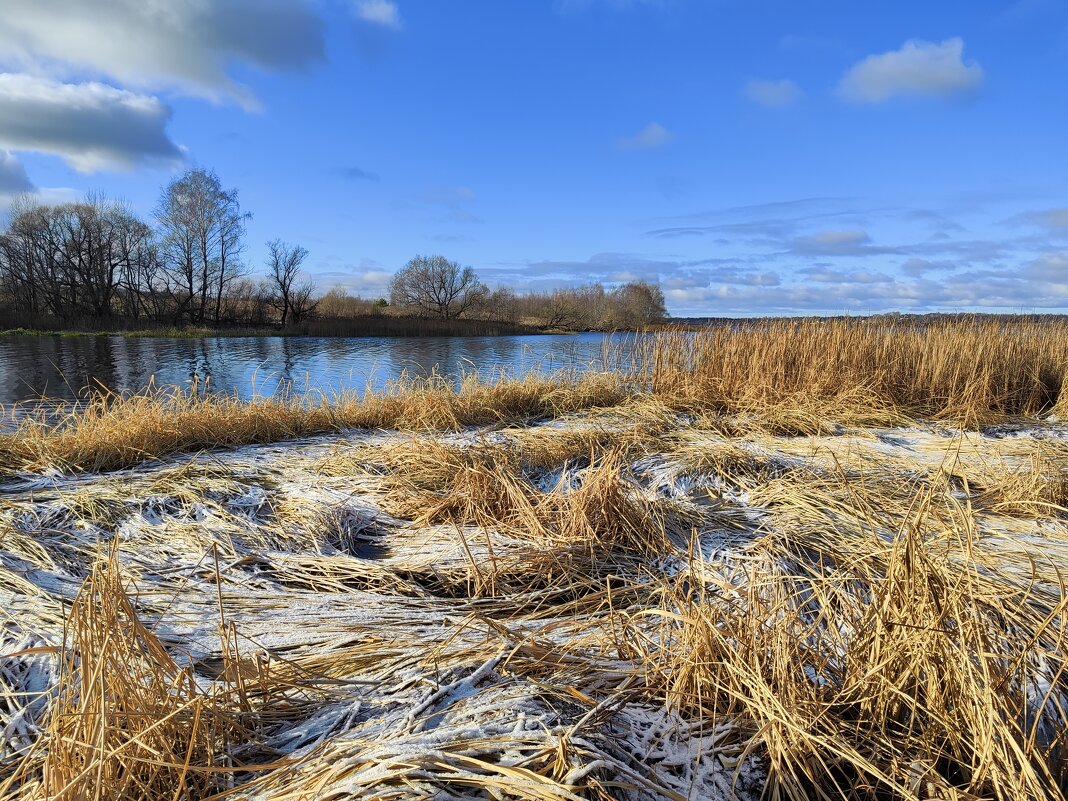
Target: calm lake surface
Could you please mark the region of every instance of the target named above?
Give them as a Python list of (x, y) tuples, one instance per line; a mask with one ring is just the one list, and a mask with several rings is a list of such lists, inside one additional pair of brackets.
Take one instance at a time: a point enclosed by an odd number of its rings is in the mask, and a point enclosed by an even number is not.
[(328, 393), (379, 387), (400, 375), (425, 376), (434, 371), (452, 378), (475, 372), (486, 378), (503, 372), (518, 376), (533, 371), (583, 370), (591, 366), (605, 368), (606, 344), (618, 355), (632, 352), (634, 335), (577, 334), (498, 337), (402, 338), (211, 337), (190, 339), (107, 336), (71, 337), (0, 335), (0, 405), (9, 406), (46, 397), (70, 401), (85, 397), (87, 387), (102, 386), (121, 393), (136, 392), (149, 384), (205, 388), (220, 393), (235, 393), (244, 398), (271, 395), (288, 384), (300, 393), (307, 389)]

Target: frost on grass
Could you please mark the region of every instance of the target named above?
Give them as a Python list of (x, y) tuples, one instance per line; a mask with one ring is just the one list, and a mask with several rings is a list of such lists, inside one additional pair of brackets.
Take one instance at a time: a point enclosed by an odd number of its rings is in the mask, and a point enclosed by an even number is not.
[[(882, 691), (896, 699), (916, 688), (858, 685), (848, 669), (854, 649), (868, 648), (877, 595), (887, 583), (918, 581), (894, 555), (901, 532), (921, 525), (931, 574), (946, 582), (958, 565), (972, 583), (956, 586), (955, 607), (977, 630), (1001, 614), (1008, 622), (995, 655), (1022, 657), (999, 690), (1019, 695), (1020, 724), (994, 736), (1024, 735), (1030, 789), (1053, 786), (1064, 777), (1037, 775), (1064, 750), (1064, 660), (1054, 631), (1065, 615), (1057, 565), (1068, 552), (1061, 482), (1068, 455), (1058, 428), (961, 433), (930, 427), (870, 430), (830, 427), (817, 435), (775, 436), (764, 426), (747, 434), (695, 417), (641, 409), (579, 415), (528, 428), (471, 429), (436, 437), (389, 432), (332, 436), (172, 459), (151, 467), (100, 474), (18, 474), (0, 485), (0, 798), (65, 796), (54, 787), (59, 705), (84, 704), (78, 689), (91, 683), (76, 668), (92, 656), (66, 629), (71, 608), (112, 553), (142, 647), (160, 648), (150, 662), (167, 668), (153, 680), (183, 688), (174, 737), (211, 764), (163, 764), (174, 798), (195, 788), (231, 798), (636, 799), (754, 799), (769, 791), (801, 792), (800, 776), (838, 793), (844, 777), (908, 798), (966, 789), (1009, 798), (997, 781), (1012, 759), (944, 772), (913, 742), (883, 742), (856, 698)], [(102, 695), (100, 730), (120, 745), (135, 737), (137, 710)], [(109, 631), (82, 600), (81, 625), (112, 649), (127, 629)], [(945, 710), (922, 698), (908, 713), (935, 731)], [(115, 797), (148, 797), (131, 784)], [(991, 689), (989, 714), (1006, 710)], [(84, 743), (86, 766), (102, 757)], [(1019, 606), (993, 606), (998, 592)], [(905, 779), (886, 766), (905, 764)]]

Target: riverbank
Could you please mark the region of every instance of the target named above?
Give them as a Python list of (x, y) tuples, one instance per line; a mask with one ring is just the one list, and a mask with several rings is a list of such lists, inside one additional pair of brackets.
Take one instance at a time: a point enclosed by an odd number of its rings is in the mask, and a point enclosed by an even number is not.
[(1068, 426), (1061, 421), (1068, 327), (972, 323), (914, 330), (842, 322), (653, 338), (632, 372), (545, 376), (498, 382), (404, 382), (359, 398), (238, 400), (159, 393), (101, 398), (54, 421), (33, 420), (0, 441), (0, 604), (9, 614), (1, 629), (0, 798), (81, 798), (93, 790), (111, 798), (299, 799), (304, 797), (589, 799), (932, 798), (1058, 799), (1068, 783), (1068, 606), (1062, 573), (1068, 554)]
[(177, 457), (118, 473), (19, 471), (0, 485), (0, 597), (9, 617), (0, 629), (1, 725), (7, 734), (0, 757), (0, 798), (80, 798), (95, 790), (117, 799), (187, 796), (238, 799), (357, 795), (368, 798), (708, 799), (755, 799), (768, 794), (856, 798), (862, 785), (896, 797), (1054, 798), (1064, 779), (1066, 604), (1058, 568), (1068, 557), (1065, 481), (1068, 428), (1050, 422), (970, 432), (919, 422), (899, 427), (838, 427), (815, 435), (770, 434), (763, 425), (681, 414), (654, 403), (630, 403), (554, 414), (550, 423), (467, 426), (449, 435), (367, 429)]
[(28, 327), (15, 327), (0, 331), (0, 335), (54, 336), (74, 337), (119, 336), (141, 338), (266, 337), (290, 336), (303, 337), (405, 337), (496, 336), (544, 333), (541, 329), (504, 321), (469, 319), (455, 319), (447, 320), (383, 314), (341, 319), (313, 319), (281, 328), (277, 326), (250, 327), (244, 326), (224, 326), (218, 327), (198, 325), (179, 326), (165, 325), (144, 328), (136, 321), (84, 321), (80, 325), (65, 327), (47, 325)]
[(684, 415), (716, 415), (779, 433), (816, 434), (840, 425), (900, 425), (916, 420), (938, 420), (964, 428), (1065, 412), (1068, 396), (1062, 392), (1068, 372), (1068, 322), (949, 320), (923, 328), (871, 319), (831, 321), (768, 321), (738, 329), (653, 334), (632, 344), (625, 354), (602, 353), (598, 362), (615, 366), (614, 371), (536, 372), (524, 378), (483, 379), (477, 372), (458, 382), (451, 377), (403, 378), (385, 383), (379, 391), (295, 392), (291, 389), (245, 403), (229, 393), (206, 394), (163, 387), (132, 394), (95, 393), (80, 402), (76, 413), (25, 417), (16, 431), (0, 436), (0, 465), (66, 465), (87, 469), (123, 466), (185, 450), (270, 442), (292, 437), (361, 427), (417, 430), (457, 430), (465, 426), (529, 421), (592, 408), (651, 403)]

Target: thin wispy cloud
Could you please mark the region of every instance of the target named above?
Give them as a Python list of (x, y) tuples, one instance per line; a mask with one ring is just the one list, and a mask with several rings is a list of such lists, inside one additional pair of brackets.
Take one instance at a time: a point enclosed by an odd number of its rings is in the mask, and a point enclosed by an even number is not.
[(1068, 208), (1056, 208), (1040, 213), (1039, 218), (1042, 223), (1048, 227), (1062, 231), (1068, 231)]
[(798, 255), (811, 256), (854, 256), (873, 255), (898, 252), (893, 248), (875, 245), (871, 237), (866, 231), (859, 229), (830, 229), (815, 232), (809, 235), (796, 238), (790, 245), (790, 251)]
[(357, 166), (348, 166), (346, 167), (337, 168), (334, 172), (341, 177), (353, 181), (361, 181), (376, 182), (380, 180), (379, 174), (364, 169)]
[(838, 94), (849, 102), (874, 104), (900, 97), (923, 97), (945, 99), (971, 94), (981, 85), (984, 75), (982, 67), (975, 61), (964, 61), (964, 44), (961, 38), (950, 38), (938, 44), (917, 39), (907, 41), (900, 49), (867, 57), (849, 69), (838, 84)]
[(411, 206), (429, 214), (428, 219), (437, 224), (480, 224), (483, 220), (471, 209), (477, 199), (476, 191), (465, 185), (429, 186), (412, 202)]
[(803, 98), (803, 92), (794, 82), (788, 79), (774, 80), (765, 80), (751, 79), (744, 84), (743, 91), (745, 96), (750, 100), (764, 107), (774, 109), (784, 108), (795, 104)]
[(717, 254), (701, 263), (677, 257), (660, 261), (661, 283), (672, 311), (678, 315), (796, 313), (864, 313), (894, 310), (1021, 309), (1051, 310), (1068, 307), (1068, 248), (1064, 244), (1064, 207), (1040, 208), (996, 221), (998, 208), (1015, 206), (1017, 198), (989, 198), (981, 209), (960, 206), (952, 198), (915, 208), (872, 204), (859, 198), (818, 198), (735, 207), (659, 220), (679, 225), (648, 230), (652, 246), (669, 241), (671, 249), (700, 249)]
[(1059, 234), (1068, 234), (1068, 207), (1039, 210), (1014, 216), (1010, 221), (1012, 223), (1038, 226)]
[(632, 136), (622, 138), (617, 141), (617, 148), (626, 151), (635, 151), (656, 149), (669, 144), (674, 138), (674, 134), (662, 125), (656, 122), (651, 122)]
[(396, 3), (389, 0), (355, 0), (353, 10), (356, 17), (363, 22), (398, 31), (402, 26), (398, 7)]

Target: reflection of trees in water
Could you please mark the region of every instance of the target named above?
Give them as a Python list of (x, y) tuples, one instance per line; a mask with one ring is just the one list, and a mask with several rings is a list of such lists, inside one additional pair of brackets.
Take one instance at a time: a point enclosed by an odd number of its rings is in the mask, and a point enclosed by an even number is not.
[(422, 378), (435, 372), (453, 379), (476, 371), (484, 378), (496, 377), (503, 369), (515, 377), (534, 369), (549, 372), (561, 369), (580, 370), (600, 356), (602, 339), (599, 335), (557, 336), (421, 338), (289, 338), (277, 337), (174, 339), (103, 337), (0, 337), (0, 404), (46, 395), (70, 400), (81, 396), (90, 382), (126, 393), (144, 388), (154, 376), (156, 386), (197, 387), (197, 392), (237, 393), (243, 397), (272, 394), (288, 382), (296, 392), (308, 390), (330, 394), (346, 388), (360, 392), (368, 385), (379, 388), (403, 372)]
[(2, 378), (3, 402), (11, 402), (39, 397), (54, 397), (74, 400), (85, 396), (89, 390), (105, 386), (112, 389), (117, 383), (118, 374), (113, 352), (114, 344), (112, 337), (90, 337), (78, 338), (42, 336), (12, 338), (5, 343), (3, 354), (4, 369)]
[(466, 338), (409, 338), (393, 341), (395, 345), (391, 353), (391, 374), (396, 375), (404, 373), (413, 377), (423, 378), (435, 374), (456, 381), (466, 374), (481, 373), (486, 366), (485, 358), (490, 349), (485, 338)]

